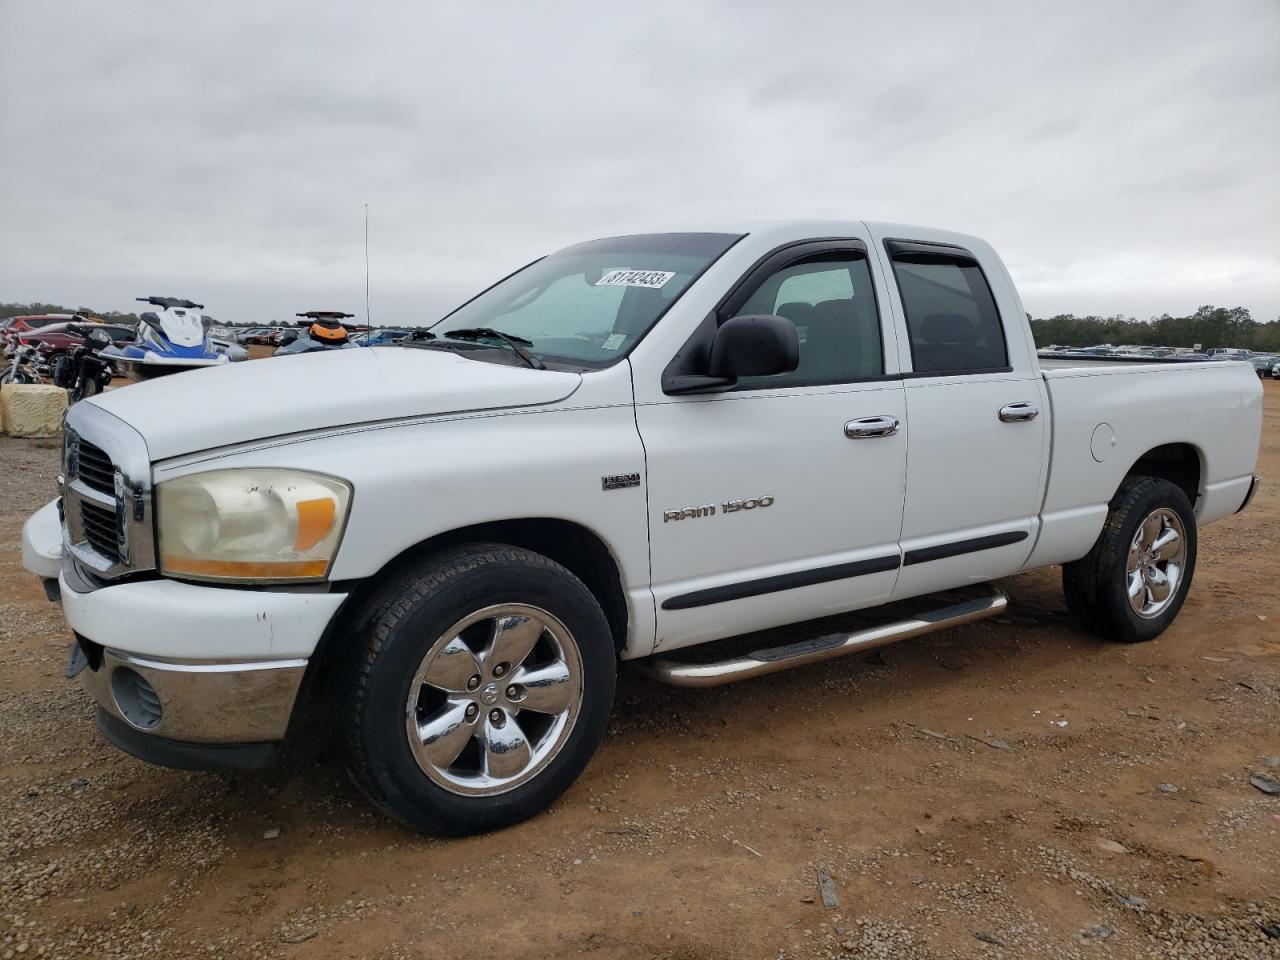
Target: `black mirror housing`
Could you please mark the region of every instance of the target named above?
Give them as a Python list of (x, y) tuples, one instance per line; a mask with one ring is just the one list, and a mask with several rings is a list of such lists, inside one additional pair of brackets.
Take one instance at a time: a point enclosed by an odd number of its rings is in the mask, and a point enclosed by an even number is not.
[(730, 318), (720, 325), (710, 348), (707, 373), (711, 377), (731, 379), (742, 377), (774, 375), (794, 371), (799, 363), (799, 342), (797, 330), (793, 322), (783, 317), (772, 315), (745, 315)]

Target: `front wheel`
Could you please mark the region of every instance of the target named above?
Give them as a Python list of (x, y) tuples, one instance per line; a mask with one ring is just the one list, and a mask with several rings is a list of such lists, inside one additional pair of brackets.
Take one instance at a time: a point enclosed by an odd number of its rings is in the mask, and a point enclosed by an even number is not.
[(7, 384), (29, 384), (33, 382), (33, 378), (28, 373), (21, 369), (15, 370), (11, 369), (0, 373), (0, 385)]
[(1174, 621), (1185, 599), (1193, 578), (1197, 548), (1197, 525), (1190, 501), (1180, 488), (1165, 480), (1147, 477), (1127, 478), (1111, 502), (1106, 524), (1092, 550), (1083, 559), (1063, 565), (1063, 584), (1068, 606), (1084, 627), (1104, 637), (1124, 642), (1137, 642), (1155, 638)]
[(476, 544), (442, 553), (381, 587), (359, 615), (337, 677), (334, 701), (336, 732), (346, 746), (348, 765), (355, 780), (384, 811), (412, 828), (435, 835), (465, 835), (496, 829), (527, 819), (550, 805), (575, 781), (603, 737), (613, 702), (617, 664), (611, 632), (598, 602), (575, 575), (542, 555), (506, 545)]

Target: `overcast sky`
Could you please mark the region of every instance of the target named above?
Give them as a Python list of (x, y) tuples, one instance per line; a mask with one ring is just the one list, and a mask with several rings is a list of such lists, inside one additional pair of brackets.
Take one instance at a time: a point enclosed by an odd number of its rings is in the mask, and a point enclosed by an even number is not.
[(269, 321), (315, 306), (364, 312), (363, 214), (369, 203), (374, 322), (426, 321), (520, 264), (573, 241), (676, 222), (819, 216), (923, 223), (981, 234), (1001, 251), (1033, 315), (1187, 312), (1204, 303), (1247, 306), (1260, 321), (1280, 316), (1280, 1), (1220, 0), (1210, 3), (694, 3), (403, 3), (31, 2), (0, 0), (0, 301), (48, 301), (126, 310), (144, 293), (193, 297), (219, 319)]

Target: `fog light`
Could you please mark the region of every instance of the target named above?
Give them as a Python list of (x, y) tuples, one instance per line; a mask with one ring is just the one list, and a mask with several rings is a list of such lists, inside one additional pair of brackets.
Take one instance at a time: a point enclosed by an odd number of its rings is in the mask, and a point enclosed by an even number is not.
[(150, 683), (140, 674), (131, 668), (119, 665), (112, 671), (111, 686), (116, 705), (124, 719), (134, 726), (143, 729), (153, 728), (161, 721), (162, 709), (158, 695)]

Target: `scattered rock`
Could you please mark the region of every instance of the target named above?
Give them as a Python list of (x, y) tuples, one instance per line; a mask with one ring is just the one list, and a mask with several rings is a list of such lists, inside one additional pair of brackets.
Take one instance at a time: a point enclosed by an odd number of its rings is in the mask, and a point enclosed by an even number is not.
[(1105, 852), (1117, 854), (1125, 854), (1129, 853), (1128, 848), (1116, 841), (1106, 838), (1098, 838), (1096, 841), (1096, 846)]
[(1147, 901), (1141, 897), (1130, 895), (1122, 895), (1117, 898), (1119, 902), (1127, 906), (1137, 909), (1144, 909), (1147, 905)]
[(1081, 931), (1080, 936), (1085, 939), (1089, 939), (1104, 940), (1110, 937), (1115, 931), (1111, 926), (1105, 923), (1098, 923), (1090, 926)]
[(282, 942), (288, 944), (299, 944), (315, 938), (318, 934), (318, 930), (309, 930), (281, 937)]
[(281, 828), (277, 826), (278, 827), (272, 827), (263, 832), (262, 838), (265, 840), (270, 840), (279, 838), (281, 834)]
[(1255, 773), (1249, 776), (1249, 783), (1259, 790), (1269, 795), (1280, 795), (1280, 781), (1266, 774), (1260, 773)]
[(800, 897), (800, 902), (808, 904), (812, 904), (816, 902), (816, 897), (809, 895)]
[(1157, 788), (1162, 793), (1169, 794), (1173, 794), (1177, 793), (1179, 788), (1175, 785), (1171, 783), (1160, 783)]
[(977, 939), (983, 942), (994, 945), (1003, 947), (1005, 944), (997, 937), (989, 933), (982, 931), (975, 931), (973, 935)]
[(839, 908), (839, 903), (834, 883), (830, 876), (824, 868), (818, 868), (817, 875), (823, 904), (826, 909), (833, 910)]

